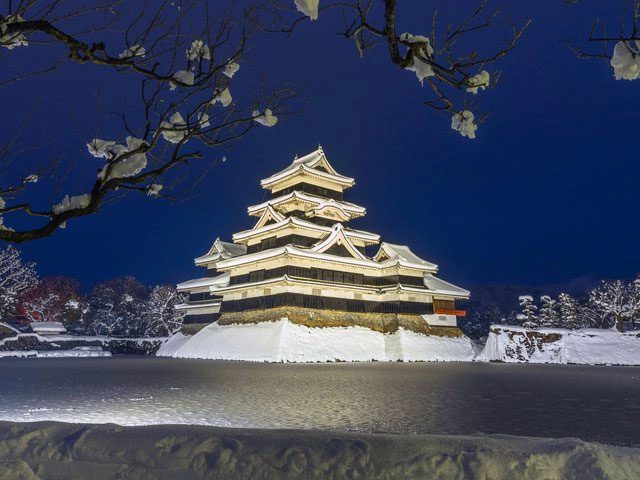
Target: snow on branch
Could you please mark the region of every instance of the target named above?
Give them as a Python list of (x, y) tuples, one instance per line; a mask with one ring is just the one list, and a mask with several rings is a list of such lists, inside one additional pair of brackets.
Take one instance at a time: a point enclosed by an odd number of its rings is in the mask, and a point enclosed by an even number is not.
[[(179, 9), (169, 2), (162, 2), (156, 6), (143, 2), (131, 2), (132, 11), (122, 13), (111, 4), (90, 0), (95, 5), (83, 9), (70, 2), (31, 1), (17, 3), (11, 14), (0, 15), (0, 47), (6, 47), (5, 55), (12, 55), (17, 46), (39, 50), (44, 42), (71, 61), (131, 74), (125, 77), (138, 83), (139, 98), (128, 96), (126, 105), (114, 113), (121, 119), (121, 129), (87, 139), (83, 169), (89, 165), (97, 169), (92, 184), (84, 185), (82, 195), (72, 195), (64, 182), (74, 180), (74, 189), (82, 177), (74, 176), (76, 164), (69, 159), (68, 174), (63, 178), (53, 178), (55, 201), (42, 206), (44, 195), (37, 195), (25, 186), (37, 181), (41, 174), (24, 173), (22, 182), (12, 186), (0, 185), (0, 241), (23, 242), (45, 237), (66, 226), (69, 220), (94, 213), (112, 196), (132, 191), (151, 197), (175, 198), (189, 191), (206, 172), (226, 159), (223, 155), (208, 154), (211, 149), (226, 149), (261, 125), (274, 126), (280, 115), (288, 113), (287, 105), (298, 93), (289, 87), (266, 90), (262, 87), (249, 90), (233, 100), (229, 88), (239, 73), (240, 64), (256, 32), (251, 7), (224, 8), (212, 15), (207, 3), (194, 0), (182, 2)], [(71, 19), (80, 16), (90, 28), (76, 35)], [(9, 150), (0, 148), (3, 160), (20, 168), (22, 157), (4, 158)], [(33, 218), (28, 222), (13, 222), (9, 216), (20, 214)], [(51, 188), (51, 182), (39, 182), (38, 188)], [(36, 66), (36, 59), (24, 63), (30, 68)], [(52, 176), (66, 168), (51, 168)], [(84, 69), (80, 68), (78, 76), (81, 82)], [(14, 82), (23, 77), (17, 74)], [(19, 229), (15, 225), (29, 225)]]
[[(593, 22), (587, 41), (591, 44), (598, 45), (597, 50), (583, 48), (573, 45), (566, 45), (581, 59), (600, 59), (612, 69), (613, 77), (617, 80), (624, 80), (631, 81), (640, 79), (640, 0), (634, 0), (630, 2), (624, 2), (617, 35), (608, 34), (608, 27), (599, 17)], [(572, 3), (578, 4), (578, 1)]]
[[(339, 34), (353, 42), (359, 55), (363, 56), (380, 43), (384, 43), (391, 63), (403, 70), (414, 73), (421, 86), (428, 86), (431, 91), (429, 97), (421, 102), (426, 106), (441, 112), (447, 112), (456, 119), (454, 123), (464, 128), (453, 128), (464, 137), (473, 138), (478, 125), (481, 121), (457, 122), (461, 112), (476, 110), (468, 94), (476, 96), (482, 91), (496, 86), (501, 73), (497, 68), (500, 60), (511, 53), (518, 45), (531, 21), (527, 20), (517, 24), (511, 21), (499, 10), (488, 11), (487, 0), (479, 0), (478, 6), (466, 16), (460, 18), (453, 22), (440, 20), (434, 10), (430, 28), (420, 32), (401, 32), (398, 19), (411, 14), (414, 9), (416, 15), (423, 4), (412, 5), (396, 0), (349, 0), (341, 2), (323, 3), (319, 10), (337, 9), (344, 19), (345, 27)], [(308, 18), (317, 18), (317, 2), (295, 0), (295, 7), (306, 16), (288, 21), (286, 13), (292, 9), (290, 3), (279, 0), (269, 0), (271, 16), (255, 19), (264, 31), (291, 34), (297, 25)], [(499, 33), (504, 40), (496, 41)]]

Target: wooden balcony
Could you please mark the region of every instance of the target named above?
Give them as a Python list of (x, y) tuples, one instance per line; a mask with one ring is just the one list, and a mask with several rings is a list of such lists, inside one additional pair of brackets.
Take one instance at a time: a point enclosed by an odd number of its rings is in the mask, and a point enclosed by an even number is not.
[(466, 316), (466, 310), (447, 309), (443, 308), (434, 308), (434, 314), (447, 315), (453, 315), (462, 317)]

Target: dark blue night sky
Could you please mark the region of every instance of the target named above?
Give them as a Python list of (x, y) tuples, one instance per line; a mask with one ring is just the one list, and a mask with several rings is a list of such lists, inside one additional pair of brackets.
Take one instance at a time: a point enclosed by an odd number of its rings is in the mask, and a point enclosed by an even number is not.
[[(569, 40), (584, 41), (594, 18), (603, 14), (608, 2), (589, 2), (575, 6), (556, 0), (542, 2), (505, 2), (514, 20), (534, 19), (519, 48), (501, 63), (503, 84), (482, 94), (481, 108), (491, 114), (473, 142), (450, 130), (450, 119), (420, 105), (428, 90), (421, 88), (414, 75), (392, 65), (382, 45), (360, 60), (352, 44), (335, 34), (343, 23), (339, 14), (326, 14), (315, 23), (306, 22), (292, 37), (268, 36), (255, 45), (238, 75), (263, 75), (273, 81), (284, 79), (303, 87), (304, 112), (281, 120), (275, 128), (259, 128), (228, 154), (228, 162), (211, 172), (192, 195), (178, 204), (131, 195), (106, 207), (97, 215), (75, 220), (52, 237), (20, 246), (28, 258), (37, 261), (41, 275), (63, 274), (79, 279), (87, 288), (104, 279), (129, 273), (148, 283), (175, 283), (199, 275), (191, 260), (206, 251), (217, 235), (229, 240), (232, 233), (252, 226), (245, 208), (265, 198), (258, 181), (288, 164), (296, 154), (305, 154), (321, 143), (337, 171), (356, 178), (356, 187), (347, 192), (347, 199), (368, 208), (368, 215), (352, 226), (380, 233), (385, 241), (409, 245), (417, 254), (440, 265), (443, 278), (464, 286), (486, 283), (510, 283), (536, 285), (565, 282), (581, 276), (629, 278), (640, 271), (638, 206), (640, 202), (639, 122), (640, 82), (615, 81), (610, 68), (601, 62), (577, 59), (562, 43)], [(121, 83), (102, 85), (97, 71), (92, 81), (79, 80), (73, 65), (61, 69), (60, 74), (1, 89), (4, 108), (20, 108), (26, 98), (44, 99), (26, 141), (53, 143), (76, 154), (80, 162), (92, 162), (84, 147), (95, 129), (95, 91), (99, 88), (118, 104), (126, 98)], [(419, 14), (401, 16), (398, 29), (418, 34), (429, 29), (432, 11), (413, 1)], [(441, 10), (441, 18), (457, 18), (450, 5)], [(401, 11), (410, 11), (409, 2), (401, 2)], [(64, 112), (61, 120), (52, 111)], [(610, 16), (619, 14), (612, 5)], [(233, 96), (243, 95), (239, 87)]]

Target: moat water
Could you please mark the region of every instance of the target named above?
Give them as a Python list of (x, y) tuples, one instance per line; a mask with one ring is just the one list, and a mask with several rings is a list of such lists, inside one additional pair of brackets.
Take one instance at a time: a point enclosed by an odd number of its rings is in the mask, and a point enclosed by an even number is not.
[(571, 437), (617, 445), (640, 446), (640, 368), (628, 367), (486, 364), (478, 363), (460, 363), (260, 364), (127, 356), (99, 359), (0, 359), (0, 420), (19, 421), (57, 420), (70, 422), (115, 423), (126, 425), (155, 424), (202, 424), (244, 428), (325, 429), (377, 432), (448, 434), (498, 433), (526, 436)]

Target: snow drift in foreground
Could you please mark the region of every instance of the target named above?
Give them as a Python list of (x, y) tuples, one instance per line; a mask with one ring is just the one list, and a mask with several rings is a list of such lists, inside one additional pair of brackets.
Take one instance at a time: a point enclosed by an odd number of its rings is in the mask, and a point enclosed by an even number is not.
[(640, 331), (621, 333), (616, 330), (589, 329), (573, 330), (545, 328), (533, 329), (512, 326), (492, 325), (486, 345), (476, 360), (487, 361), (570, 364), (589, 364), (640, 365)]
[(382, 479), (401, 478), (468, 479), (640, 479), (640, 449), (610, 446), (573, 439), (551, 439), (493, 435), (481, 436), (399, 435), (291, 430), (253, 430), (184, 425), (130, 427), (42, 422), (21, 424), (0, 422), (0, 478), (153, 478), (166, 479), (189, 478), (260, 479), (332, 479), (351, 478)]
[(157, 355), (178, 358), (190, 358), (268, 362), (377, 361), (472, 361), (474, 354), (470, 340), (464, 336), (455, 338), (424, 335), (402, 329), (390, 334), (385, 334), (363, 327), (338, 327), (312, 328), (292, 323), (285, 318), (275, 322), (265, 322), (250, 324), (220, 325), (214, 322), (191, 337), (175, 335), (158, 350)]

